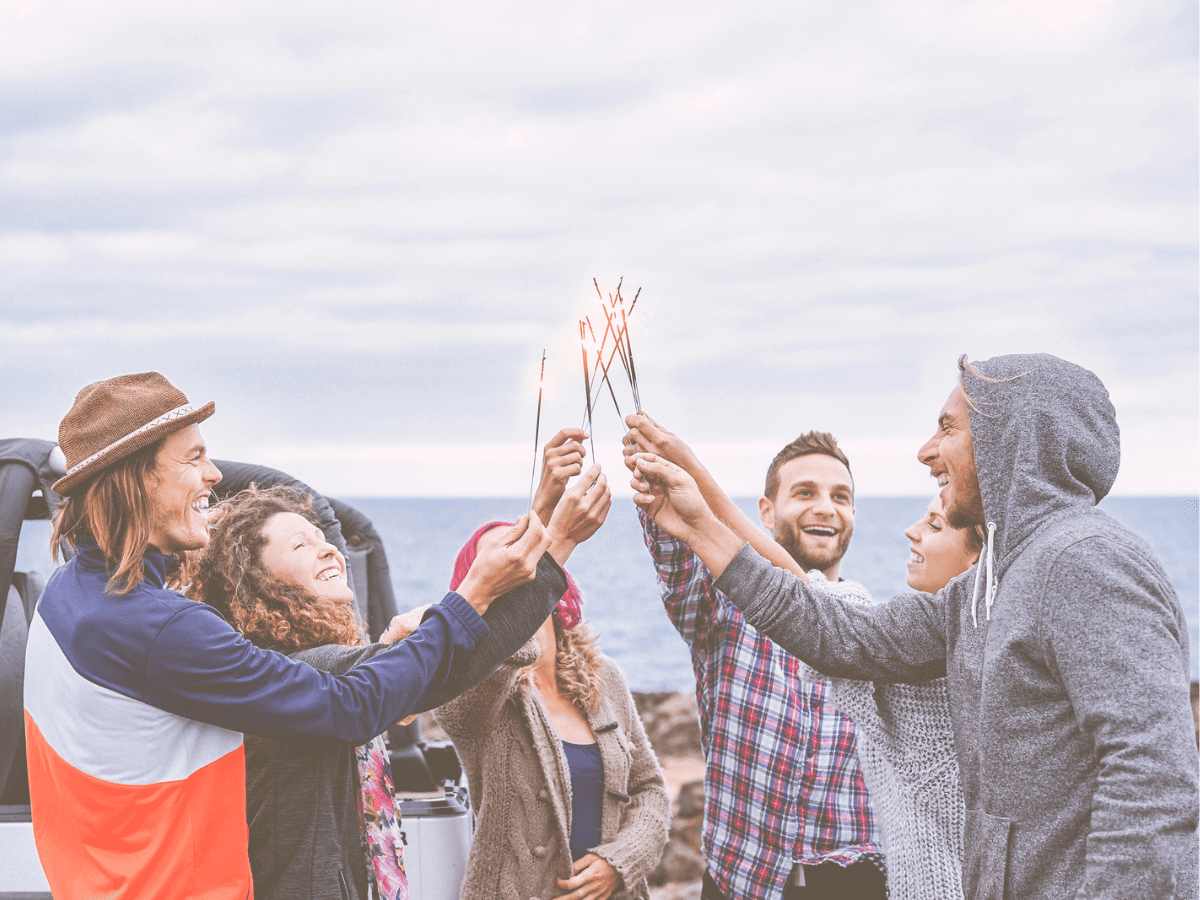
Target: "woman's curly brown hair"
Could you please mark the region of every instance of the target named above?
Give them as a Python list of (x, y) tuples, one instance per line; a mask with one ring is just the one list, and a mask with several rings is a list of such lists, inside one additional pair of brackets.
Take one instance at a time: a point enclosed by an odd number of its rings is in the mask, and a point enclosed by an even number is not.
[(319, 527), (310, 494), (282, 485), (259, 490), (254, 485), (212, 508), (209, 514), (210, 540), (208, 546), (186, 564), (185, 579), (192, 580), (187, 594), (218, 609), (245, 637), (258, 646), (287, 653), (327, 644), (356, 645), (364, 644), (363, 631), (352, 603), (318, 599), (298, 588), (280, 581), (266, 570), (261, 558), (266, 539), (262, 530), (272, 517), (281, 513), (296, 513)]
[[(598, 638), (586, 623), (582, 622), (572, 629), (564, 629), (558, 615), (553, 615), (556, 655), (556, 673), (559, 690), (581, 711), (594, 713), (598, 708), (603, 688), (603, 680), (601, 668), (601, 655), (598, 645)], [(534, 686), (533, 676), (534, 666), (530, 665), (523, 672), (518, 684), (527, 690)]]

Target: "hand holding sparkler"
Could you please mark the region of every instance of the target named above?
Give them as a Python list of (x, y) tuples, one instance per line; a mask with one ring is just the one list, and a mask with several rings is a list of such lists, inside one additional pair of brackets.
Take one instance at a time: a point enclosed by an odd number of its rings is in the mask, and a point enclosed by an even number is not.
[(629, 469), (633, 470), (633, 456), (639, 452), (652, 453), (680, 467), (693, 476), (703, 491), (704, 486), (702, 478), (707, 472), (691, 448), (676, 435), (659, 424), (643, 411), (624, 417), (628, 431), (622, 439), (624, 462)]
[(582, 441), (588, 437), (584, 429), (572, 428), (563, 428), (544, 447), (541, 477), (531, 503), (531, 509), (545, 525), (549, 525), (556, 506), (567, 487), (569, 479), (582, 472), (582, 462), (587, 453)]
[(630, 485), (636, 490), (632, 500), (660, 527), (674, 537), (688, 544), (715, 577), (719, 577), (743, 543), (742, 539), (718, 519), (705, 501), (695, 480), (682, 468), (651, 453), (639, 452), (633, 456), (633, 477)]
[(551, 539), (538, 517), (527, 512), (512, 527), (491, 529), (479, 540), (477, 556), (457, 591), (482, 615), (496, 597), (532, 581), (536, 575), (538, 561), (550, 545)]
[(694, 479), (680, 467), (654, 454), (640, 451), (632, 456), (633, 467), (631, 485), (635, 491), (633, 501), (652, 519), (674, 537), (685, 541), (701, 529), (719, 523), (705, 501)]
[(599, 465), (595, 464), (570, 488), (564, 493), (554, 512), (547, 529), (552, 541), (548, 552), (562, 565), (576, 546), (591, 537), (603, 524), (611, 507), (611, 492), (607, 485), (607, 480)]
[(807, 581), (807, 576), (803, 569), (788, 552), (746, 515), (724, 491), (689, 446), (676, 435), (664, 428), (642, 411), (625, 419), (629, 430), (623, 440), (623, 452), (626, 465), (634, 472), (638, 455), (642, 453), (652, 454), (678, 467), (692, 478), (708, 508), (719, 521), (742, 540), (751, 544), (756, 551), (775, 566), (786, 569)]

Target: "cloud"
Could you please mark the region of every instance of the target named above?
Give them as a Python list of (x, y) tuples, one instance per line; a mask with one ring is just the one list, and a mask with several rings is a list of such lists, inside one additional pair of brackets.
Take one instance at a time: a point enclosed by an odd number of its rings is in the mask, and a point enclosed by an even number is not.
[[(33, 386), (8, 402), (8, 427), (49, 435), (79, 385), (128, 369), (161, 368), (188, 391), (218, 397), (234, 446), (440, 446), (474, 441), (521, 446), (527, 432), (529, 375), (546, 346), (556, 381), (577, 394), (574, 319), (588, 308), (592, 277), (645, 288), (633, 331), (645, 399), (695, 441), (776, 441), (813, 426), (884, 443), (912, 433), (942, 404), (958, 353), (1055, 352), (1094, 368), (1110, 386), (1132, 445), (1170, 442), (1185, 454), (1166, 480), (1196, 491), (1197, 399), (1196, 8), (1182, 2), (887, 2), (805, 8), (764, 4), (610, 4), (596, 11), (546, 3), (413, 6), (220, 1), (196, 7), (127, 2), (5, 5), (0, 12), (0, 111), (11, 124), (0, 139), (0, 375)], [(574, 423), (583, 400), (575, 395), (560, 415)]]

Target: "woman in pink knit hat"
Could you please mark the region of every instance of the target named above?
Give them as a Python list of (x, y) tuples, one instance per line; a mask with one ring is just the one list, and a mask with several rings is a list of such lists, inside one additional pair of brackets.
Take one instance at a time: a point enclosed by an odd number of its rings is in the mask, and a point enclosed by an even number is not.
[[(657, 863), (668, 836), (670, 803), (662, 774), (619, 668), (599, 651), (594, 633), (581, 620), (582, 594), (568, 574), (568, 591), (534, 637), (487, 680), (434, 713), (454, 742), (466, 772), (478, 822), (461, 896), (466, 900), (527, 900), (531, 897), (559, 897), (573, 900), (648, 897), (647, 876)], [(566, 491), (567, 479), (582, 470), (582, 432), (567, 428), (547, 444), (543, 474), (534, 508), (546, 522), (557, 506), (611, 500), (600, 467), (594, 466)], [(466, 572), (479, 549), (500, 538), (499, 522), (482, 525), (460, 552), (451, 586)]]

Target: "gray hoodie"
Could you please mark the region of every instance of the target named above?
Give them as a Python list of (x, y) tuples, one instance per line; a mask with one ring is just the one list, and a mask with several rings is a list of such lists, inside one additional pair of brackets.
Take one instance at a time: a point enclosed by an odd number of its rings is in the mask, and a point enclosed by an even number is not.
[(753, 625), (815, 668), (833, 677), (917, 683), (946, 674), (966, 807), (964, 891), (969, 900), (1093, 898), (1197, 898), (1198, 763), (1190, 711), (1186, 623), (1171, 581), (1147, 544), (1094, 507), (1115, 480), (1119, 462), (1119, 434), (1107, 392), (1093, 373), (1049, 355), (1001, 356), (975, 365), (986, 378), (964, 373), (964, 388), (976, 407), (969, 414), (982, 499), (991, 535), (979, 564), (934, 595), (911, 593), (872, 608), (817, 597), (803, 582), (743, 547), (716, 582)]

